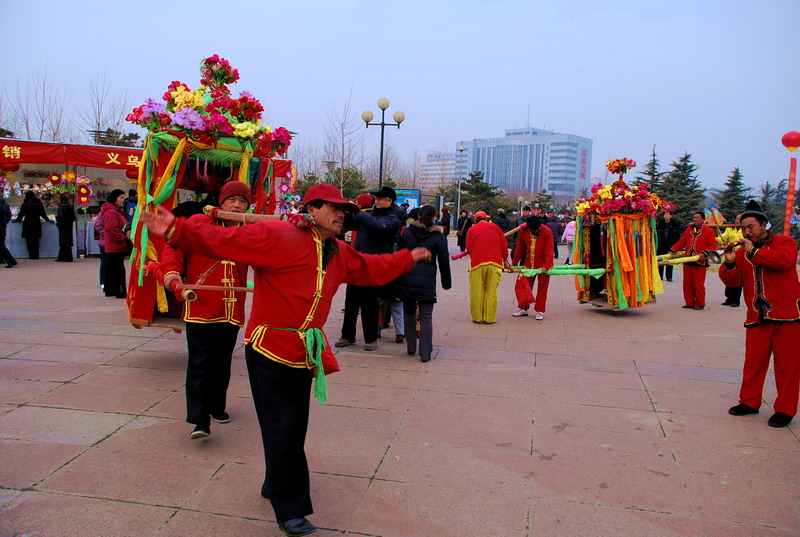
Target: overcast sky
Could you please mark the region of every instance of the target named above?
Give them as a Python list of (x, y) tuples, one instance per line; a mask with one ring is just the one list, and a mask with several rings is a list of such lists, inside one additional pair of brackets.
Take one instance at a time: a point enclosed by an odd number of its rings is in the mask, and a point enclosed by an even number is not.
[[(520, 0), (448, 1), (264, 1), (206, 2), (15, 1), (5, 0), (2, 5), (3, 82), (12, 86), (34, 72), (54, 75), (73, 95), (73, 104), (87, 96), (89, 79), (106, 76), (113, 93), (127, 92), (133, 108), (149, 97), (159, 98), (173, 79), (197, 87), (199, 60), (217, 52), (240, 70), (241, 79), (233, 91), (248, 90), (266, 106), (270, 125), (287, 127), (310, 144), (322, 142), (328, 118), (343, 107), (351, 92), (355, 117), (385, 96), (392, 102), (389, 111), (402, 110), (407, 118), (401, 129), (387, 129), (387, 141), (409, 161), (415, 150), (453, 149), (460, 140), (503, 136), (505, 129), (529, 125), (593, 138), (592, 176), (603, 178), (608, 158), (630, 157), (643, 167), (654, 144), (664, 169), (686, 151), (692, 154), (701, 182), (718, 188), (737, 165), (749, 186), (788, 177), (789, 154), (779, 141), (783, 133), (800, 128), (800, 0), (741, 1), (625, 0), (588, 2)], [(379, 130), (370, 128), (367, 144), (378, 152)]]

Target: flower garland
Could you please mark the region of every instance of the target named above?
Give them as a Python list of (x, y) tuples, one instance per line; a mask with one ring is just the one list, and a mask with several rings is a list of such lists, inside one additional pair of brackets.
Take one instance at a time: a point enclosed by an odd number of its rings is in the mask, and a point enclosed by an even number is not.
[(201, 143), (213, 145), (222, 137), (234, 137), (253, 147), (253, 156), (268, 158), (285, 155), (292, 141), (292, 133), (282, 127), (273, 130), (269, 125), (260, 125), (264, 108), (262, 104), (246, 91), (241, 92), (238, 98), (233, 98), (227, 85), (236, 83), (239, 79), (239, 72), (226, 60), (215, 54), (200, 63), (200, 88), (192, 90), (189, 85), (173, 80), (162, 97), (163, 103), (151, 98), (127, 115), (125, 119), (152, 132), (177, 131)]
[(610, 160), (606, 162), (607, 169), (613, 174), (620, 175), (620, 176), (626, 174), (628, 170), (633, 168), (636, 166), (636, 162), (630, 159), (624, 158), (618, 159)]
[(659, 210), (670, 211), (674, 208), (673, 204), (667, 202), (654, 193), (648, 192), (649, 185), (645, 183), (638, 185), (628, 186), (621, 178), (610, 185), (595, 184), (591, 189), (592, 196), (588, 198), (584, 197), (579, 198), (575, 203), (578, 216), (599, 215), (607, 216), (613, 213), (629, 214), (644, 213), (651, 217), (656, 216)]

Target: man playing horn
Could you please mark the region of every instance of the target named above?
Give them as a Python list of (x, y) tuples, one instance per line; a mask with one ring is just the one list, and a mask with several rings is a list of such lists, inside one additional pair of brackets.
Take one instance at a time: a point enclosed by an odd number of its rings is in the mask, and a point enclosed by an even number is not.
[(701, 259), (695, 262), (685, 263), (683, 267), (683, 290), (685, 302), (683, 309), (704, 310), (706, 305), (705, 294), (705, 281), (709, 261), (703, 251), (714, 250), (716, 246), (715, 234), (711, 228), (704, 225), (705, 215), (702, 211), (694, 212), (692, 224), (684, 232), (679, 241), (671, 247), (670, 254), (680, 250), (685, 250), (685, 256), (701, 255)]
[(210, 227), (174, 217), (169, 211), (159, 208), (157, 213), (142, 213), (142, 222), (156, 235), (164, 236), (177, 248), (252, 266), (254, 270), (254, 297), (245, 335), (245, 356), (265, 453), (266, 479), (260, 493), (271, 501), (280, 530), (287, 535), (297, 537), (315, 532), (317, 528), (304, 517), (312, 513), (308, 468), (304, 448), (309, 412), (309, 401), (312, 379), (316, 373), (315, 396), (321, 401), (325, 400), (325, 372), (338, 371), (338, 365), (322, 329), (330, 311), (332, 299), (341, 283), (369, 286), (384, 285), (410, 270), (417, 261), (431, 259), (426, 247), (379, 255), (361, 254), (334, 236), (342, 233), (345, 212), (358, 212), (358, 206), (343, 199), (340, 190), (332, 185), (320, 184), (309, 188), (303, 200), (303, 207), (313, 224), (298, 215), (292, 222), (272, 221), (237, 227)]
[[(798, 249), (794, 239), (786, 235), (775, 235), (767, 229), (767, 217), (758, 204), (751, 201), (741, 216), (742, 240), (726, 245), (724, 254), (725, 262), (720, 268), (719, 275), (725, 286), (743, 286), (744, 300), (747, 306), (745, 356), (739, 404), (729, 409), (730, 414), (740, 416), (758, 413), (762, 402), (762, 390), (772, 354), (774, 361), (774, 370), (777, 395), (774, 405), (775, 412), (768, 422), (771, 427), (786, 427), (797, 412), (800, 387), (800, 351), (797, 346), (800, 341), (800, 285), (797, 272)], [(743, 246), (738, 249), (733, 248), (738, 244)]]

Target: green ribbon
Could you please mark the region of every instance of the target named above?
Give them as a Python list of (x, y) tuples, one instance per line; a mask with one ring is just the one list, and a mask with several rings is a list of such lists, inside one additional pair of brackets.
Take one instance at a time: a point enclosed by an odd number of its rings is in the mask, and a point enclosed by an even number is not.
[(314, 396), (320, 404), (324, 404), (327, 400), (327, 383), (322, 360), (322, 352), (326, 349), (327, 345), (325, 337), (321, 329), (317, 328), (310, 328), (305, 330), (289, 328), (285, 328), (267, 327), (271, 329), (285, 331), (292, 331), (301, 333), (305, 333), (305, 342), (306, 352), (310, 363), (316, 367), (316, 374), (313, 391)]
[(541, 268), (531, 269), (520, 267), (514, 267), (515, 269), (519, 268), (522, 275), (528, 277), (536, 276), (541, 274), (550, 275), (573, 275), (588, 276), (598, 278), (605, 275), (606, 271), (602, 268), (596, 268), (594, 269), (588, 268), (584, 265), (572, 265), (568, 266), (555, 266), (545, 271)]

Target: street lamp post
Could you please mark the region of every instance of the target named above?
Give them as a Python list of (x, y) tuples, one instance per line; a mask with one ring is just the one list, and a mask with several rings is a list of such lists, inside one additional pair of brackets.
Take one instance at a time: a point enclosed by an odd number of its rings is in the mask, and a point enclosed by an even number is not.
[(524, 198), (523, 196), (519, 196), (517, 199), (518, 203), (518, 215), (521, 215), (522, 205), (523, 207)]
[(385, 123), (385, 112), (389, 105), (389, 100), (385, 98), (378, 99), (378, 106), (381, 110), (381, 123), (371, 123), (374, 117), (373, 111), (365, 110), (362, 114), (362, 119), (366, 124), (366, 128), (373, 126), (381, 126), (381, 133), (379, 165), (379, 176), (378, 189), (382, 188), (383, 174), (384, 135), (384, 130), (385, 126), (395, 126), (399, 129), (401, 124), (405, 118), (403, 111), (396, 111), (393, 115), (394, 123)]
[[(460, 212), (461, 192), (460, 187), (462, 179), (460, 172), (457, 180), (457, 203), (456, 218), (460, 218)], [(462, 155), (465, 149), (463, 144), (459, 146), (458, 150)]]

